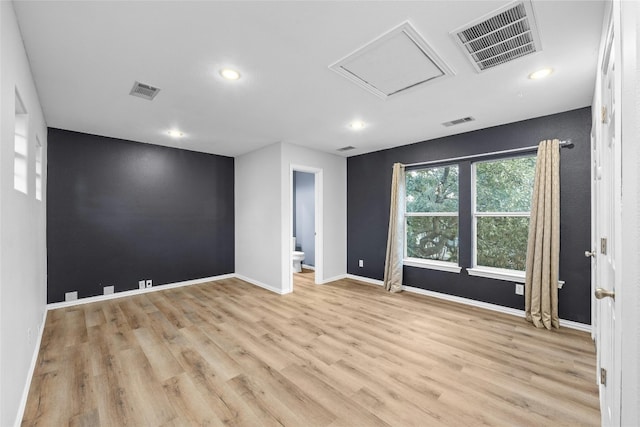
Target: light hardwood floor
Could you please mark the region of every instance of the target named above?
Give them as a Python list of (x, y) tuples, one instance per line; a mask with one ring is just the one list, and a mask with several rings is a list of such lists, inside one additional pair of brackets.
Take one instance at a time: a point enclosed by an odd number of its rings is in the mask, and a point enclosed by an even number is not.
[(593, 344), (588, 334), (564, 328), (553, 332), (536, 330), (522, 319), (413, 294), (387, 294), (379, 287), (345, 279), (326, 285), (312, 285), (312, 273), (296, 274), (294, 294), (280, 296), (236, 279), (231, 279), (49, 311), (22, 426), (194, 426), (198, 425), (271, 426), (344, 426), (599, 425), (599, 415)]

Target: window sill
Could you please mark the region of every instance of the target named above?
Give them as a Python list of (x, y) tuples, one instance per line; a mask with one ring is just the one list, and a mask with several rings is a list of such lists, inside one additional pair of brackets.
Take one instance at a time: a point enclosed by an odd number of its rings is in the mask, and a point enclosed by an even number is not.
[[(525, 272), (512, 270), (494, 268), (478, 267), (472, 268), (467, 268), (467, 271), (470, 276), (482, 277), (519, 283), (525, 283)], [(558, 281), (558, 289), (562, 289), (565, 282), (563, 281)]]
[(462, 267), (459, 266), (453, 263), (441, 261), (427, 260), (420, 259), (414, 258), (405, 258), (403, 261), (403, 265), (408, 266), (436, 270), (455, 273), (460, 273)]

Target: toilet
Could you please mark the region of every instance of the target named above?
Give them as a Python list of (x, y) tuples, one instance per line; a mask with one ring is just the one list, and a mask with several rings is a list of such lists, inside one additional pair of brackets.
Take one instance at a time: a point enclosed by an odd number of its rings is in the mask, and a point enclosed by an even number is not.
[(296, 246), (296, 238), (294, 237), (292, 238), (293, 246), (292, 259), (294, 272), (300, 273), (302, 270), (302, 261), (304, 261), (305, 256), (304, 252), (295, 250)]

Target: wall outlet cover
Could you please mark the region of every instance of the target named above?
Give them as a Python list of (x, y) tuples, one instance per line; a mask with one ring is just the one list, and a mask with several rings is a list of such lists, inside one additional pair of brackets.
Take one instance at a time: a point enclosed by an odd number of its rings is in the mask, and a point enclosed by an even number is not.
[(151, 288), (153, 284), (152, 280), (150, 279), (148, 280), (146, 280), (146, 288)]
[(515, 287), (515, 293), (518, 295), (523, 295), (524, 293), (524, 284), (516, 284)]
[(73, 291), (71, 292), (66, 292), (65, 295), (65, 301), (73, 301), (78, 299), (78, 291)]
[(363, 260), (359, 260), (359, 267), (363, 267), (364, 265), (364, 264)]
[(140, 280), (139, 283), (139, 289), (145, 289), (146, 285), (145, 287), (145, 280)]
[(110, 285), (112, 286), (105, 286), (103, 289), (103, 291), (104, 295), (112, 294), (115, 292), (115, 288), (114, 285)]

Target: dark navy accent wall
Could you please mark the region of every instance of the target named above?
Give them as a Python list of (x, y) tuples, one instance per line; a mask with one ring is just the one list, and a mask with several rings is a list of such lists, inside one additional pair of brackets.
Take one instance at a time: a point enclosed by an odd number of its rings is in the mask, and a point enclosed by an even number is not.
[(225, 274), (234, 272), (234, 158), (219, 156), (50, 128), (48, 132), (47, 239), (48, 271), (48, 303), (64, 301), (65, 292), (78, 291), (79, 298), (103, 294), (103, 286), (115, 285), (115, 292), (137, 289), (139, 280), (153, 279), (153, 286)]
[[(584, 251), (590, 249), (590, 146), (591, 108), (576, 110), (432, 140), (348, 158), (347, 167), (348, 214), (347, 223), (347, 237), (348, 241), (347, 270), (351, 274), (382, 280), (383, 276), (388, 224), (392, 165), (396, 162), (409, 163), (438, 160), (536, 145), (542, 140), (549, 139), (571, 140), (576, 147), (561, 149), (561, 233), (560, 278), (567, 283), (559, 291), (559, 314), (562, 319), (591, 324), (590, 293), (590, 260), (584, 257)], [(460, 221), (460, 265), (464, 268), (460, 274), (404, 266), (404, 284), (415, 287), (518, 309), (524, 309), (524, 296), (516, 295), (513, 283), (499, 280), (467, 276), (466, 268), (471, 266), (471, 225), (466, 221)], [(470, 161), (460, 162), (460, 218), (467, 218), (471, 210)], [(358, 267), (358, 259), (364, 259), (364, 267)]]

